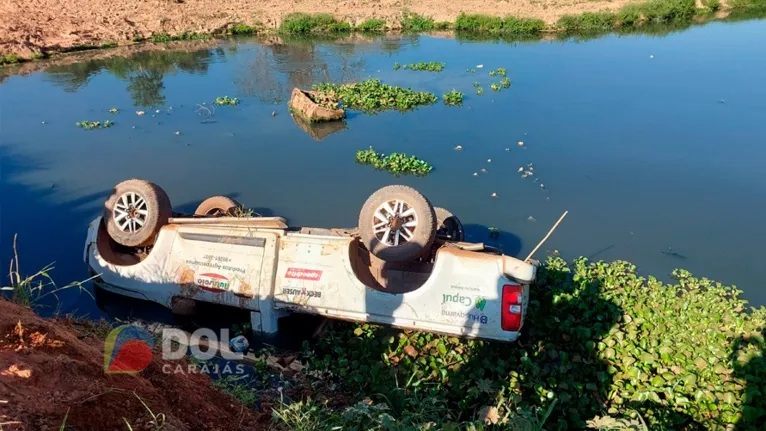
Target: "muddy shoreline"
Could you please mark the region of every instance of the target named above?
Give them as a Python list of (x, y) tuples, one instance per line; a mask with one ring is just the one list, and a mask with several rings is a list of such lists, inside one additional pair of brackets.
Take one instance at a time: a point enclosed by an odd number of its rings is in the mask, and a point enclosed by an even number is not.
[[(11, 0), (0, 5), (0, 65), (44, 58), (57, 53), (130, 45), (147, 40), (179, 37), (192, 39), (236, 33), (235, 26), (244, 25), (251, 34), (275, 34), (289, 14), (297, 12), (326, 13), (358, 30), (358, 26), (366, 20), (379, 20), (385, 23), (385, 31), (398, 31), (403, 29), (403, 17), (406, 12), (430, 19), (444, 28), (454, 28), (455, 21), (461, 13), (483, 15), (487, 17), (515, 17), (540, 20), (547, 32), (561, 31), (558, 24), (561, 17), (598, 13), (615, 13), (641, 3), (633, 0), (611, 0), (600, 2), (583, 2), (565, 3), (558, 0), (537, 1), (515, 0), (500, 2), (485, 0), (465, 0), (455, 3), (445, 4), (431, 0), (419, 0), (408, 3), (406, 9), (400, 1), (386, 0), (378, 2), (352, 1), (285, 4), (275, 1), (235, 0), (224, 4), (207, 0), (186, 1), (180, 0), (163, 0), (135, 2), (98, 0), (86, 3), (82, 0), (65, 0), (50, 4), (50, 0), (25, 1)], [(713, 9), (706, 7), (707, 2), (698, 0), (694, 20), (725, 19), (731, 9), (726, 1)], [(671, 16), (666, 22), (677, 20)]]

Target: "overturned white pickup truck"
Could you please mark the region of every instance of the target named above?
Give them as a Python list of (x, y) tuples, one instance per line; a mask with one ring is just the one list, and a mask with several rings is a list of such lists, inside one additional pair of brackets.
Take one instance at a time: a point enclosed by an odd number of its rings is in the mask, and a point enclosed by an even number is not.
[(376, 323), (453, 335), (512, 341), (519, 336), (529, 298), (529, 286), (536, 276), (536, 265), (507, 256), (485, 245), (464, 242), (462, 223), (455, 216), (440, 208), (435, 209), (423, 195), (407, 186), (387, 186), (373, 193), (361, 208), (358, 229), (289, 228), (283, 218), (249, 216), (236, 202), (220, 195), (204, 201), (193, 215), (173, 214), (169, 198), (160, 187), (142, 180), (128, 180), (117, 185), (105, 205), (104, 214), (90, 224), (83, 257), (100, 288), (135, 298), (154, 301), (181, 313), (198, 300), (250, 310), (253, 330), (275, 334), (279, 318), (291, 312), (310, 313), (351, 321)]

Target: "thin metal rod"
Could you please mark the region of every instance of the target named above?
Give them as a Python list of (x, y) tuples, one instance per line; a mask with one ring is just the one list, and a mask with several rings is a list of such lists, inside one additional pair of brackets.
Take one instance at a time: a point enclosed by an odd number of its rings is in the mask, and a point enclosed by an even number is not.
[(568, 213), (566, 210), (558, 220), (548, 232), (546, 236), (541, 240), (524, 261), (527, 263), (538, 250), (548, 239), (553, 232), (563, 220)]

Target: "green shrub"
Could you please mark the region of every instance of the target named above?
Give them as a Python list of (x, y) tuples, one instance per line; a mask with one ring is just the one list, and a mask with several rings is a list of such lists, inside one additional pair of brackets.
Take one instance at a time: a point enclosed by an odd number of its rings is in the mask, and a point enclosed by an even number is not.
[(433, 93), (423, 92), (417, 92), (410, 89), (384, 84), (377, 79), (369, 79), (358, 83), (342, 84), (335, 84), (327, 83), (314, 85), (315, 89), (321, 93), (323, 97), (338, 99), (347, 107), (369, 113), (395, 109), (402, 111), (413, 109), (420, 105), (428, 105), (436, 102), (437, 98)]
[(351, 31), (351, 23), (336, 20), (332, 15), (324, 13), (310, 14), (300, 12), (296, 12), (286, 16), (280, 27), (281, 32), (292, 34), (319, 33), (327, 33), (346, 32)]
[(461, 13), (457, 18), (455, 24), (455, 29), (459, 31), (481, 32), (492, 33), (500, 33), (503, 29), (503, 18), (478, 14), (469, 14)]
[(566, 15), (561, 17), (557, 23), (557, 27), (566, 32), (600, 32), (612, 30), (615, 26), (617, 21), (617, 16), (611, 12), (604, 11), (600, 12), (586, 12), (579, 15)]
[(696, 7), (695, 0), (651, 0), (640, 5), (641, 12), (647, 21), (654, 23), (669, 23), (674, 21), (687, 20), (691, 19), (696, 14)]
[(541, 33), (545, 28), (545, 24), (541, 19), (527, 18), (516, 18), (508, 16), (503, 20), (503, 32), (508, 34), (533, 35)]
[(5, 55), (0, 55), (0, 65), (13, 64), (20, 62), (21, 60), (19, 57), (14, 54), (9, 54)]
[(100, 46), (100, 48), (105, 49), (114, 48), (118, 46), (117, 42), (113, 41), (109, 41), (104, 43)]
[(451, 23), (447, 21), (440, 21), (434, 23), (434, 29), (437, 30), (446, 30), (452, 28), (452, 23)]
[(710, 11), (715, 12), (719, 10), (720, 10), (721, 6), (720, 0), (706, 0), (704, 3), (705, 5)]
[(520, 18), (510, 17), (502, 18), (478, 14), (465, 14), (461, 13), (458, 17), (455, 24), (455, 29), (460, 31), (495, 34), (537, 34), (541, 32), (545, 29), (545, 25), (543, 21), (538, 19)]
[(230, 30), (231, 35), (253, 35), (258, 33), (258, 29), (256, 26), (252, 26), (242, 23), (234, 25)]
[(154, 43), (167, 43), (173, 41), (205, 40), (212, 38), (207, 34), (203, 34), (192, 32), (185, 32), (187, 31), (175, 35), (171, 35), (167, 33), (155, 33), (148, 39)]
[(755, 10), (766, 9), (766, 0), (730, 0), (726, 2), (730, 8), (735, 9), (753, 9)]
[(616, 12), (616, 22), (619, 27), (625, 28), (635, 26), (641, 23), (641, 13), (640, 9), (638, 5), (629, 5), (622, 8)]
[(485, 406), (506, 403), (523, 410), (547, 409), (555, 402), (546, 429), (581, 429), (593, 416), (636, 410), (649, 423), (649, 429), (712, 429), (722, 429), (737, 422), (741, 429), (754, 429), (766, 416), (766, 398), (761, 394), (766, 383), (763, 330), (766, 325), (766, 308), (748, 310), (739, 290), (678, 270), (673, 272), (674, 284), (664, 284), (656, 279), (637, 276), (635, 266), (625, 262), (591, 262), (581, 258), (568, 265), (560, 258), (551, 258), (538, 270), (521, 339), (512, 345), (359, 324), (339, 325), (322, 337), (315, 351), (306, 353), (311, 369), (331, 371), (340, 387), (386, 400), (396, 413), (413, 407), (411, 401), (432, 398), (443, 401), (442, 417), (457, 421), (471, 419), (472, 414)]
[(368, 19), (368, 20), (364, 21), (357, 26), (356, 29), (363, 32), (381, 32), (385, 30), (385, 21), (378, 19)]
[(435, 24), (433, 19), (405, 10), (402, 17), (401, 24), (402, 30), (416, 32), (429, 31), (434, 30)]

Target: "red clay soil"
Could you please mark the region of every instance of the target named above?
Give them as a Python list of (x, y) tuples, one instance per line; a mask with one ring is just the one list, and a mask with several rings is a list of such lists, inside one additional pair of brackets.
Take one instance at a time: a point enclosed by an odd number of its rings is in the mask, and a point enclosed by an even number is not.
[(150, 414), (138, 398), (144, 402), (155, 415), (163, 414), (166, 426), (162, 430), (202, 430), (269, 429), (270, 415), (254, 413), (227, 395), (211, 387), (209, 377), (201, 374), (167, 374), (162, 371), (164, 362), (156, 351), (150, 365), (139, 374), (105, 374), (103, 369), (104, 341), (92, 335), (79, 334), (70, 322), (62, 320), (43, 320), (30, 310), (0, 299), (0, 430), (59, 430), (66, 415), (66, 424), (78, 430), (127, 430), (126, 420), (134, 430), (153, 429)]

